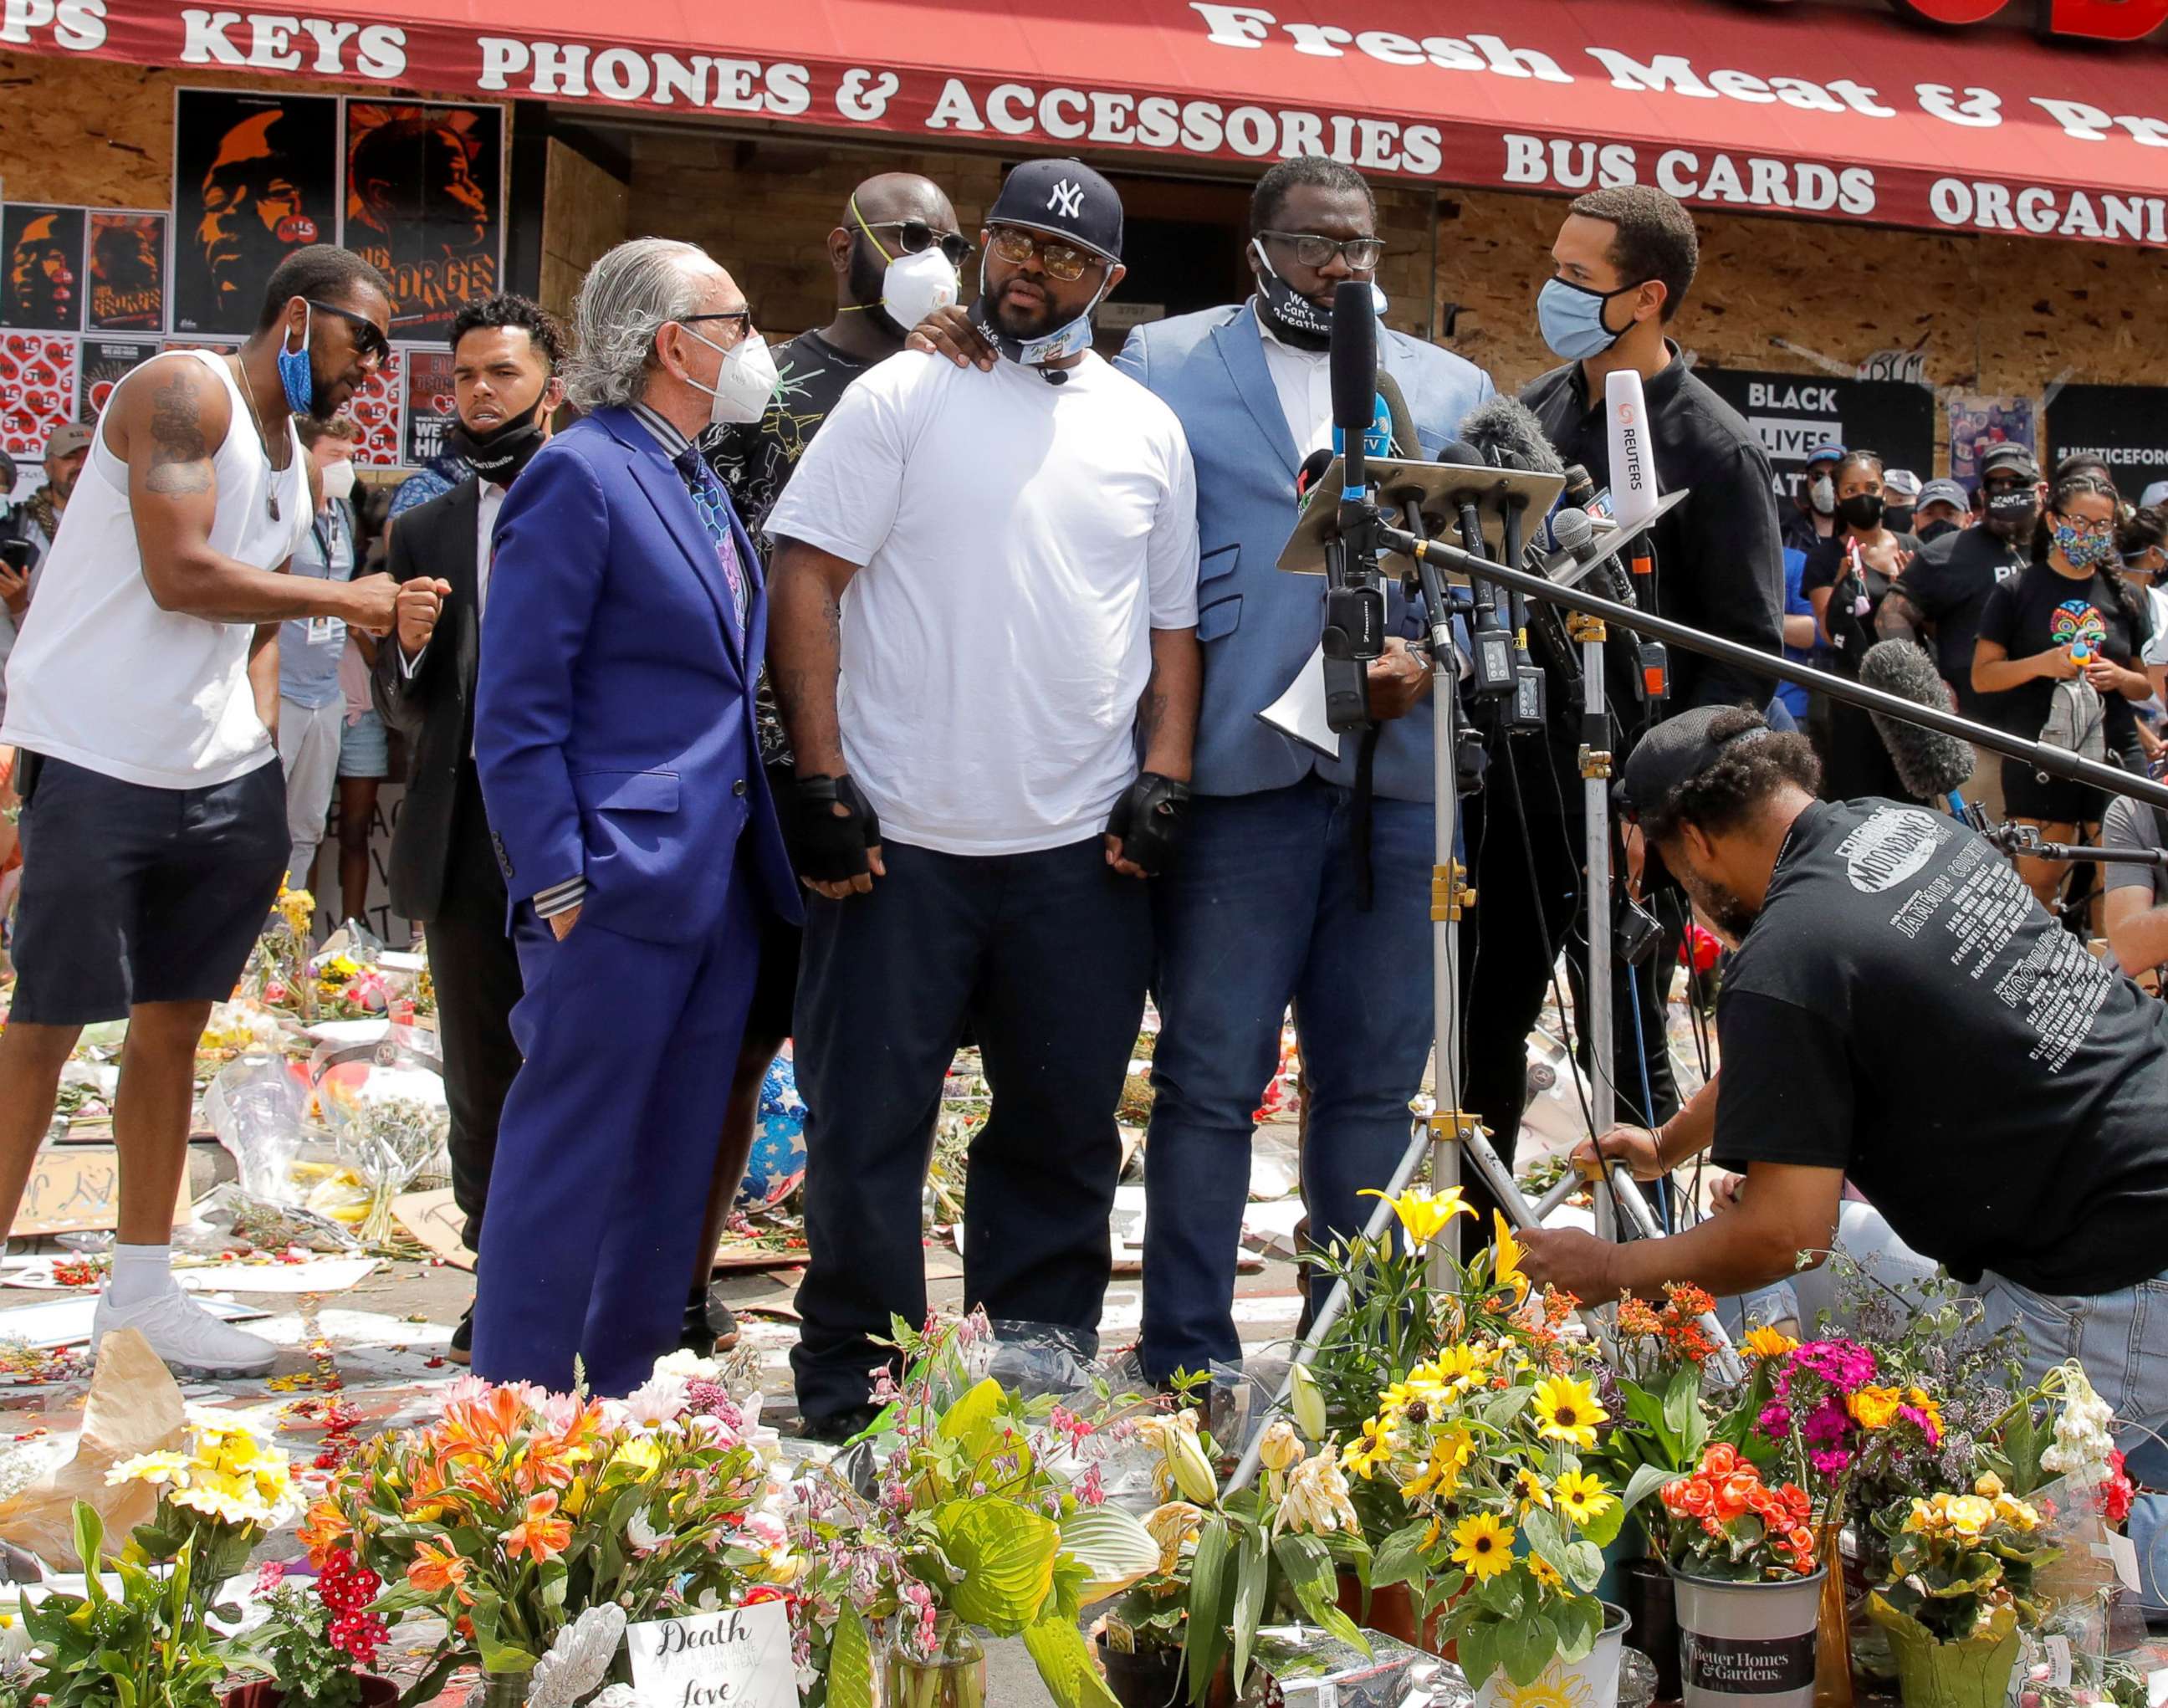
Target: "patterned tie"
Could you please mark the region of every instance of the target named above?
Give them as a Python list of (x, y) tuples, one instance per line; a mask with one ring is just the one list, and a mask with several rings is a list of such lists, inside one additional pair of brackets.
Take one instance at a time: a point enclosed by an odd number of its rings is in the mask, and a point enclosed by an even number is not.
[(715, 546), (724, 577), (730, 589), (739, 631), (743, 634), (747, 621), (749, 592), (727, 519), (727, 498), (720, 484), (695, 445), (689, 444), (672, 460), (688, 490), (704, 526)]

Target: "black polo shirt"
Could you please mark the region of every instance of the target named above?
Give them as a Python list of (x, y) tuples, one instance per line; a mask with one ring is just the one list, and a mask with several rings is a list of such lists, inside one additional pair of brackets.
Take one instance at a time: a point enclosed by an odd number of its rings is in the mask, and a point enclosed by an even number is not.
[[(1691, 495), (1654, 527), (1659, 615), (1777, 657), (1781, 656), (1783, 577), (1781, 539), (1770, 463), (1760, 442), (1740, 416), (1690, 371), (1674, 343), (1669, 365), (1644, 385), (1657, 476), (1662, 492), (1691, 488)], [(1611, 485), (1607, 432), (1602, 395), (1590, 400), (1581, 365), (1576, 362), (1538, 377), (1521, 393), (1565, 461), (1583, 465), (1601, 488)], [(1668, 649), (1671, 681), (1666, 715), (1703, 705), (1748, 704), (1764, 708), (1775, 694), (1776, 680), (1672, 646)], [(1634, 716), (1631, 705), (1621, 709), (1630, 724)]]

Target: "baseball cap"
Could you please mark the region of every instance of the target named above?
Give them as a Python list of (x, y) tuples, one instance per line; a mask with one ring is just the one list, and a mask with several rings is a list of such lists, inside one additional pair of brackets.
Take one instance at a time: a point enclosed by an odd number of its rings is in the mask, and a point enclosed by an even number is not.
[(1921, 477), (1910, 469), (1894, 468), (1885, 471), (1884, 482), (1885, 493), (1891, 498), (1903, 498), (1916, 501), (1922, 489)]
[(68, 455), (87, 450), (92, 443), (93, 430), (91, 427), (77, 423), (66, 423), (54, 429), (48, 438), (43, 455), (48, 460)]
[(2139, 508), (2149, 508), (2168, 503), (2168, 480), (2152, 482), (2144, 488), (2139, 501)]
[(1806, 466), (1810, 467), (1825, 461), (1840, 461), (1847, 454), (1846, 446), (1831, 441), (1817, 447), (1809, 453), (1805, 460)]
[(987, 225), (1009, 225), (1061, 236), (1110, 261), (1120, 260), (1124, 219), (1119, 194), (1103, 176), (1076, 159), (1057, 158), (1026, 161), (1011, 170), (986, 218)]
[(1990, 447), (1980, 459), (1979, 466), (1982, 475), (2004, 469), (2035, 480), (2040, 477), (2039, 467), (2031, 450), (2022, 444), (2006, 441)]
[(1919, 494), (1916, 508), (1921, 508), (1937, 503), (1947, 503), (1962, 512), (1970, 509), (1970, 501), (1963, 487), (1957, 481), (1946, 477), (1940, 477), (1926, 482)]
[[(1641, 738), (1625, 765), (1613, 798), (1622, 815), (1635, 821), (1659, 808), (1674, 790), (1711, 768), (1724, 753), (1742, 743), (1766, 739), (1771, 732), (1759, 715), (1750, 712), (1753, 722), (1720, 739), (1711, 733), (1713, 724), (1745, 708), (1712, 705), (1691, 710), (1658, 724)], [(1671, 881), (1652, 839), (1645, 849), (1643, 886), (1645, 893)]]

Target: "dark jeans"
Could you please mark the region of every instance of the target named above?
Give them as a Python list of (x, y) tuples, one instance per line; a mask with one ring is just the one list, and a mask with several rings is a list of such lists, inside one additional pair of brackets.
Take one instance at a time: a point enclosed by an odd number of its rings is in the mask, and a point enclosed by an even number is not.
[[(1582, 906), (1585, 821), (1577, 811), (1560, 815), (1542, 771), (1549, 759), (1533, 747), (1489, 768), (1483, 795), (1469, 803), (1467, 833), (1478, 904), (1463, 926), (1459, 982), (1466, 1046), (1466, 1106), (1483, 1122), (1501, 1158), (1512, 1164), (1527, 1097), (1526, 1041), (1541, 1012), (1556, 952), (1565, 947), (1576, 1018), (1576, 1046), (1586, 1070), (1588, 1045), (1578, 1028), (1586, 986), (1586, 917)], [(1670, 1066), (1661, 994), (1679, 942), (1676, 929), (1667, 929), (1653, 957), (1636, 974), (1613, 958), (1613, 1067), (1618, 1120), (1656, 1125), (1676, 1113), (1678, 1099)], [(1470, 1175), (1464, 1182), (1487, 1228), (1493, 1200), (1479, 1179)], [(1513, 791), (1525, 785), (1528, 837), (1525, 846)], [(1637, 999), (1641, 1017), (1638, 1048), (1634, 1015)], [(1661, 907), (1657, 917), (1676, 926)]]
[(1413, 1133), (1409, 1103), (1419, 1088), (1433, 1037), (1430, 896), (1436, 821), (1430, 804), (1376, 799), (1372, 828), (1373, 906), (1364, 910), (1358, 898), (1352, 791), (1315, 779), (1280, 790), (1193, 800), (1180, 865), (1155, 896), (1160, 935), (1157, 992), (1164, 1022), (1153, 1062), (1154, 1105), (1148, 1142), (1143, 1363), (1155, 1380), (1241, 1359), (1232, 1304), (1257, 1107), (1279, 1059), (1283, 1019), (1294, 1005), (1305, 1079), (1302, 1182), (1314, 1244), (1360, 1232), (1372, 1205), (1359, 1192), (1386, 1186)]
[(893, 1313), (917, 1325), (927, 1312), (920, 1205), (943, 1078), (966, 1022), (975, 1032), (991, 1094), (991, 1115), (971, 1141), (964, 1258), (965, 1301), (1000, 1318), (1096, 1330), (1110, 1270), (1108, 1221), (1120, 1157), (1114, 1114), (1138, 1034), (1151, 955), (1151, 923), (1145, 885), (1112, 872), (1097, 838), (1056, 849), (1007, 856), (962, 857), (888, 842), (873, 891), (839, 902), (810, 897), (795, 1016), (795, 1061), (807, 1106), (806, 1272), (797, 1297), (803, 1328), (791, 1359), (802, 1415), (831, 1419), (865, 1404)]

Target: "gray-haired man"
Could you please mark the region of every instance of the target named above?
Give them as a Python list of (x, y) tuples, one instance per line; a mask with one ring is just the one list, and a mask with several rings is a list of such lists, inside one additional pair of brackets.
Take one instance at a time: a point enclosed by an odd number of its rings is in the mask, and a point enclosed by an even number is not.
[[(693, 245), (644, 238), (614, 248), (590, 269), (579, 302), (568, 392), (589, 414), (535, 454), (506, 498), (497, 524), (477, 689), (475, 748), (492, 843), (506, 880), (526, 994), (511, 1020), (524, 1059), (504, 1104), (479, 1267), (472, 1362), (478, 1375), (568, 1388), (579, 1359), (595, 1392), (624, 1395), (677, 1341), (767, 911), (797, 919), (796, 891), (759, 761), (752, 699), (766, 615), (756, 557), (723, 490), (690, 441), (709, 422), (758, 418), (775, 378), (742, 294), (725, 270)], [(442, 597), (427, 579), (406, 583), (401, 603)]]

